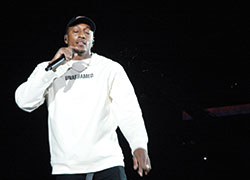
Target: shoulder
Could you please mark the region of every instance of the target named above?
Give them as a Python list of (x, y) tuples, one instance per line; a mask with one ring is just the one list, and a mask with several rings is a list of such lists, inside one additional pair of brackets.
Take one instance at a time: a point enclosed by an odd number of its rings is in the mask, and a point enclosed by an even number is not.
[(104, 67), (107, 67), (113, 70), (123, 70), (122, 64), (121, 66), (118, 62), (117, 62), (111, 59), (104, 56), (100, 55), (96, 53), (95, 54), (94, 52), (93, 57), (98, 64)]

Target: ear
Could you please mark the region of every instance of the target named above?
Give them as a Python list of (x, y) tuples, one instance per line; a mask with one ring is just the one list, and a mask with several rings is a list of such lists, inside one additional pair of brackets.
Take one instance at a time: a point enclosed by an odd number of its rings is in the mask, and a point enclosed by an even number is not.
[(64, 36), (64, 41), (67, 45), (68, 43), (68, 35), (66, 33)]

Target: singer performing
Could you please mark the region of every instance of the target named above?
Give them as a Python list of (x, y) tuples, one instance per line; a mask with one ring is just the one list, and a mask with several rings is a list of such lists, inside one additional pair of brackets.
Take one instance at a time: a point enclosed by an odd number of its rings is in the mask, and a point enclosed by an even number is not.
[(148, 138), (141, 110), (133, 87), (126, 73), (121, 65), (114, 61), (91, 51), (93, 45), (96, 26), (93, 20), (85, 16), (78, 16), (71, 19), (66, 26), (64, 41), (67, 46), (59, 48), (52, 60), (39, 63), (28, 79), (17, 88), (15, 94), (15, 99), (18, 106), (25, 111), (32, 112), (40, 106), (46, 101), (48, 111), (49, 137), (50, 152), (51, 158), (52, 174), (55, 175), (57, 180), (75, 180), (79, 179), (108, 180), (126, 180), (124, 157), (118, 139), (116, 131), (118, 126), (130, 145), (133, 161), (133, 168), (137, 171), (140, 176), (146, 175), (152, 170), (147, 148)]

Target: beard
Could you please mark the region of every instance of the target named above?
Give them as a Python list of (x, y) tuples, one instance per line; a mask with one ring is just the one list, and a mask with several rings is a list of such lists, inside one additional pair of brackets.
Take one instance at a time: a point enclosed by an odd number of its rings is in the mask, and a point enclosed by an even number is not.
[(74, 53), (78, 54), (78, 56), (83, 56), (89, 53), (90, 52), (93, 45), (93, 43), (87, 42), (87, 44), (85, 44), (85, 46), (81, 48), (79, 48), (79, 47), (74, 49)]
[(83, 49), (74, 49), (74, 53), (78, 54), (79, 56), (83, 56), (87, 51), (85, 48)]

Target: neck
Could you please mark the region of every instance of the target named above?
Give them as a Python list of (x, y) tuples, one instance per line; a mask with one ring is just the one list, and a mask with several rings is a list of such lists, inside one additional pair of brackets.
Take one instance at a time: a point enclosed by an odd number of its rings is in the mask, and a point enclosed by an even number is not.
[(79, 52), (75, 52), (76, 55), (74, 55), (73, 60), (82, 60), (90, 58), (92, 55), (93, 54), (89, 51), (90, 52), (81, 52), (83, 53)]

